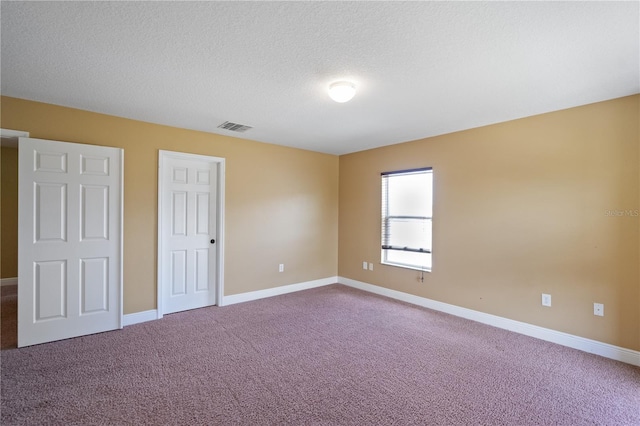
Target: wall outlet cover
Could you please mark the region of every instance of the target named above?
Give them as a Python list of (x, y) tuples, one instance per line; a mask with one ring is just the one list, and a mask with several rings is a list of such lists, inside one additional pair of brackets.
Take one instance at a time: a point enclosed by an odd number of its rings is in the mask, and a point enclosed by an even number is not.
[(600, 303), (594, 303), (594, 315), (599, 316), (604, 316), (604, 304)]
[(549, 294), (542, 294), (541, 302), (543, 306), (550, 307), (551, 307), (551, 295)]

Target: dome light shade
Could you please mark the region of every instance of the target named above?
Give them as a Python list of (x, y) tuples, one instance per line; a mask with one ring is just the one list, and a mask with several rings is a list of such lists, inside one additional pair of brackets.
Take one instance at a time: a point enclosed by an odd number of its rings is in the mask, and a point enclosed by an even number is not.
[(350, 100), (354, 97), (356, 90), (355, 86), (353, 83), (345, 81), (341, 81), (333, 83), (329, 86), (329, 95), (335, 102), (342, 103), (346, 102)]

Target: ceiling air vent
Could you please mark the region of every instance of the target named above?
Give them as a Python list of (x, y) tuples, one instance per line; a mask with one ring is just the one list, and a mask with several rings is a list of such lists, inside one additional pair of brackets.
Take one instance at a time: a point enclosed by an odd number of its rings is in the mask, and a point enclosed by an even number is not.
[(223, 129), (236, 132), (244, 132), (252, 128), (252, 126), (249, 126), (235, 123), (227, 121), (225, 121), (225, 122), (216, 127)]

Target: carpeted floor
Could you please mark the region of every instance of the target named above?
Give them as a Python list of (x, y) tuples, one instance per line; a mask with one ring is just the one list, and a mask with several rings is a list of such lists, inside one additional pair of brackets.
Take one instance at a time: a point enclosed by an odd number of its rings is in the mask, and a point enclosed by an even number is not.
[[(19, 349), (4, 349), (1, 353), (2, 424), (65, 425), (122, 424), (185, 425), (271, 425), (282, 424), (309, 425), (531, 425), (536, 424), (587, 425), (640, 425), (640, 368), (433, 311), (401, 303), (339, 285), (330, 286), (221, 308), (213, 307), (165, 316), (162, 320), (127, 327), (122, 330)], [(8, 297), (2, 297), (2, 345), (16, 341), (5, 337), (8, 326)]]

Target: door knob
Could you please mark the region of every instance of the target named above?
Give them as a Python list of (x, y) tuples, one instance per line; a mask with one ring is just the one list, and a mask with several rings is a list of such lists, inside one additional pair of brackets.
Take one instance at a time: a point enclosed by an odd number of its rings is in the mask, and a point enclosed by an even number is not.
[(211, 239), (210, 242), (211, 244), (215, 244), (215, 239)]

